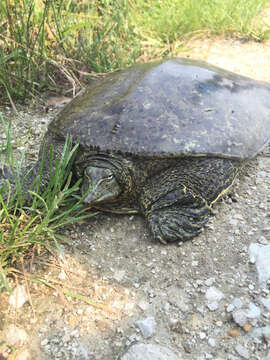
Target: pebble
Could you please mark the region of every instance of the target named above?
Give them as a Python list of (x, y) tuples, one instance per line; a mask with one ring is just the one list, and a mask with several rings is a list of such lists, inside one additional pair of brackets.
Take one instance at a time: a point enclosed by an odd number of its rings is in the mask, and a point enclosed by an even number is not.
[(19, 285), (15, 287), (12, 293), (9, 298), (9, 304), (15, 308), (21, 308), (28, 300), (28, 296), (24, 286), (23, 285)]
[(249, 306), (249, 311), (247, 313), (247, 317), (252, 319), (257, 318), (259, 318), (261, 314), (261, 312), (260, 308), (253, 303), (250, 303)]
[(243, 345), (239, 344), (237, 346), (236, 344), (235, 350), (241, 357), (246, 359), (250, 359), (249, 353), (248, 351)]
[(263, 337), (268, 343), (270, 340), (270, 326), (265, 326), (263, 327), (254, 329), (251, 333), (250, 331), (250, 336), (254, 338), (259, 338)]
[(255, 263), (258, 274), (260, 286), (266, 283), (270, 278), (270, 245), (263, 245), (256, 243), (251, 243), (248, 250), (250, 258), (250, 263)]
[(238, 337), (240, 334), (239, 330), (234, 328), (235, 329), (231, 329), (228, 331), (228, 335), (232, 337)]
[(209, 287), (211, 288), (207, 289), (205, 296), (207, 301), (207, 307), (212, 311), (213, 311), (217, 310), (219, 305), (219, 301), (224, 297), (223, 293), (220, 291), (215, 287)]
[(206, 286), (210, 286), (213, 285), (214, 281), (215, 283), (215, 278), (210, 278), (206, 280), (205, 279), (205, 284)]
[(265, 308), (270, 311), (270, 297), (266, 298), (262, 298), (261, 301)]
[(134, 345), (130, 347), (126, 353), (121, 357), (121, 360), (178, 360), (182, 358), (177, 354), (166, 347), (155, 344), (146, 344), (140, 343)]
[(206, 338), (206, 334), (204, 332), (200, 332), (199, 335), (200, 339), (202, 340)]
[(235, 323), (241, 327), (243, 327), (247, 322), (247, 315), (246, 311), (242, 309), (240, 309), (233, 311), (232, 316), (232, 317)]
[(150, 304), (146, 301), (142, 299), (142, 300), (139, 301), (138, 305), (141, 310), (146, 311), (149, 307)]
[(156, 322), (154, 318), (155, 317), (147, 317), (147, 318), (140, 320), (136, 321), (136, 323), (135, 323), (140, 330), (144, 338), (147, 339), (153, 336), (154, 333), (156, 328)]
[(6, 332), (6, 338), (7, 342), (11, 345), (22, 345), (22, 344), (27, 342), (28, 340), (28, 336), (25, 330), (14, 325), (15, 324), (10, 324), (7, 329)]
[(124, 278), (126, 273), (125, 270), (116, 270), (113, 275), (113, 280), (114, 278), (117, 282), (121, 282)]
[(232, 303), (237, 309), (240, 309), (242, 307), (243, 303), (241, 300), (242, 299), (236, 298), (235, 297)]
[(235, 308), (236, 307), (232, 304), (229, 304), (226, 309), (227, 312), (232, 312)]
[(208, 343), (211, 347), (215, 347), (216, 346), (216, 342), (215, 339), (211, 338), (208, 339)]

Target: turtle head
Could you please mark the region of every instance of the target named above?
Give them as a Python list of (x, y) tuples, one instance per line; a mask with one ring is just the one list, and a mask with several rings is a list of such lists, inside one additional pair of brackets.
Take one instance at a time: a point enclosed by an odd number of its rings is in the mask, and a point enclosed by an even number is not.
[(118, 197), (121, 194), (122, 190), (117, 180), (116, 175), (112, 169), (108, 168), (93, 166), (88, 166), (85, 170), (81, 190), (83, 195), (87, 194), (84, 200), (85, 203), (95, 206), (96, 205), (114, 202)]

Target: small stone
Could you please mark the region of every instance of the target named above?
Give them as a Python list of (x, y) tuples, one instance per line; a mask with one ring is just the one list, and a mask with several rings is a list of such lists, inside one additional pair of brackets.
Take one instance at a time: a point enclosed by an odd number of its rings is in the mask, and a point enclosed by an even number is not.
[(227, 312), (232, 312), (234, 310), (235, 306), (233, 304), (229, 304), (226, 309)]
[(249, 310), (247, 314), (247, 317), (250, 318), (254, 319), (255, 318), (259, 318), (261, 314), (261, 312), (260, 308), (253, 303), (250, 303), (249, 306)]
[(243, 303), (242, 303), (241, 299), (237, 298), (235, 298), (232, 303), (237, 309), (240, 309), (242, 307)]
[(266, 298), (262, 298), (261, 301), (265, 308), (270, 311), (270, 297)]
[(140, 343), (142, 344), (136, 344), (130, 347), (126, 353), (121, 357), (121, 360), (179, 360), (179, 356), (168, 348), (166, 347), (155, 344), (144, 344)]
[(251, 243), (249, 247), (249, 255), (251, 260), (255, 260), (256, 267), (258, 274), (259, 279), (259, 283), (262, 285), (267, 282), (270, 278), (270, 245), (263, 245), (256, 243)]
[(200, 332), (199, 335), (200, 339), (202, 340), (206, 338), (206, 334), (204, 332)]
[(218, 302), (214, 301), (209, 303), (208, 302), (207, 307), (208, 307), (210, 311), (214, 311), (218, 309), (219, 306)]
[(219, 303), (218, 303), (224, 296), (222, 292), (220, 291), (215, 287), (209, 287), (211, 288), (207, 289), (205, 296), (207, 300), (207, 307), (212, 311), (214, 311), (218, 309)]
[(254, 338), (259, 338), (263, 337), (267, 342), (270, 342), (270, 326), (265, 326), (263, 327), (254, 329), (251, 333), (250, 331), (250, 336)]
[(154, 318), (155, 317), (147, 317), (147, 318), (140, 320), (137, 321), (136, 324), (140, 330), (142, 334), (142, 336), (146, 339), (152, 337), (155, 331), (156, 326), (156, 322)]
[(21, 308), (28, 299), (28, 296), (24, 286), (22, 285), (17, 285), (10, 296), (9, 300), (9, 304), (13, 306), (15, 308)]
[(149, 303), (146, 301), (142, 299), (142, 300), (139, 301), (138, 305), (141, 310), (146, 311), (149, 307)]
[(232, 314), (233, 319), (236, 324), (242, 327), (243, 326), (247, 323), (247, 315), (245, 311), (241, 309), (237, 310), (235, 310)]
[(125, 276), (125, 272), (126, 274), (125, 270), (116, 270), (113, 275), (113, 277), (117, 282), (121, 282), (124, 278)]
[(27, 342), (28, 340), (28, 336), (24, 329), (22, 329), (18, 327), (13, 324), (12, 324), (8, 326), (6, 333), (6, 338), (7, 342), (11, 345), (21, 345)]
[(42, 340), (40, 344), (42, 346), (46, 346), (48, 343), (48, 339), (46, 338)]
[(268, 245), (269, 243), (265, 237), (264, 236), (260, 236), (260, 238), (258, 240), (259, 243), (263, 245)]
[(228, 335), (232, 337), (238, 337), (240, 335), (240, 331), (238, 329), (234, 328), (232, 330), (231, 328), (228, 332)]
[(236, 345), (235, 349), (238, 354), (242, 357), (246, 359), (250, 359), (249, 353), (247, 349), (243, 346), (241, 344), (237, 344), (239, 345)]
[(224, 296), (222, 292), (220, 291), (215, 287), (211, 287), (208, 289), (207, 290), (205, 295), (207, 300), (211, 302), (214, 301), (220, 301)]
[(215, 347), (216, 345), (215, 339), (211, 338), (208, 339), (208, 343), (211, 347)]
[(205, 281), (205, 285), (208, 286), (212, 286), (215, 281), (215, 278), (210, 278), (206, 280)]
[(246, 333), (250, 332), (251, 328), (251, 325), (248, 323), (247, 323), (243, 325), (243, 329)]

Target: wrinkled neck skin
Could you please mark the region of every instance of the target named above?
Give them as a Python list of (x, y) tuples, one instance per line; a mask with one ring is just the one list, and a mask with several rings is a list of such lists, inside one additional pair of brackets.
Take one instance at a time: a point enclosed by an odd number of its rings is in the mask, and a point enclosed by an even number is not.
[[(134, 213), (138, 212), (138, 207), (135, 200), (138, 198), (138, 190), (136, 186), (135, 173), (132, 161), (117, 154), (95, 153), (90, 153), (86, 155), (82, 152), (75, 164), (75, 170), (78, 177), (83, 179), (81, 189), (84, 196), (88, 190), (88, 195), (85, 199), (85, 203), (94, 208), (104, 211), (108, 211), (116, 213)], [(112, 173), (114, 178), (116, 190), (116, 195), (109, 189), (109, 185), (103, 185), (105, 192), (109, 191), (111, 195), (104, 198), (99, 196), (99, 200), (97, 200), (98, 187), (102, 186), (102, 180), (99, 185), (99, 179), (94, 179), (91, 183), (91, 174), (94, 177), (102, 176), (98, 174), (106, 174), (108, 173)]]

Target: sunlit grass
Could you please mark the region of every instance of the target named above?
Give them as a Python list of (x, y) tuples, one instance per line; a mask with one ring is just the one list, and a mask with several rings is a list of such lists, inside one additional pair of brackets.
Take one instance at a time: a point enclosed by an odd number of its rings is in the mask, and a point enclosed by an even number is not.
[(12, 174), (15, 180), (14, 182), (0, 178), (0, 291), (2, 287), (9, 289), (7, 277), (12, 271), (14, 264), (23, 258), (29, 255), (29, 251), (38, 251), (43, 248), (62, 252), (58, 241), (67, 241), (68, 239), (61, 235), (59, 230), (67, 225), (87, 217), (94, 216), (82, 205), (82, 199), (79, 193), (79, 180), (74, 185), (71, 181), (72, 177), (72, 166), (78, 145), (73, 146), (71, 139), (67, 139), (62, 156), (57, 163), (52, 177), (45, 190), (41, 192), (39, 190), (42, 177), (42, 161), (41, 159), (40, 175), (35, 182), (31, 189), (24, 189), (24, 183), (27, 172), (22, 171), (22, 161), (18, 162), (14, 158), (11, 142), (11, 127), (6, 124), (0, 115), (2, 121), (2, 125), (6, 134), (7, 140), (5, 152), (5, 163), (12, 167)]
[(150, 60), (154, 57), (175, 55), (187, 37), (200, 34), (223, 34), (242, 37), (249, 39), (263, 40), (269, 37), (270, 31), (269, 24), (263, 22), (261, 14), (264, 8), (269, 5), (269, 1), (265, 0), (120, 0), (67, 1), (61, 0), (1, 0), (0, 5), (0, 91), (2, 98), (23, 99), (38, 95), (45, 90), (60, 92), (77, 91), (93, 73), (104, 73), (130, 65), (138, 59)]

